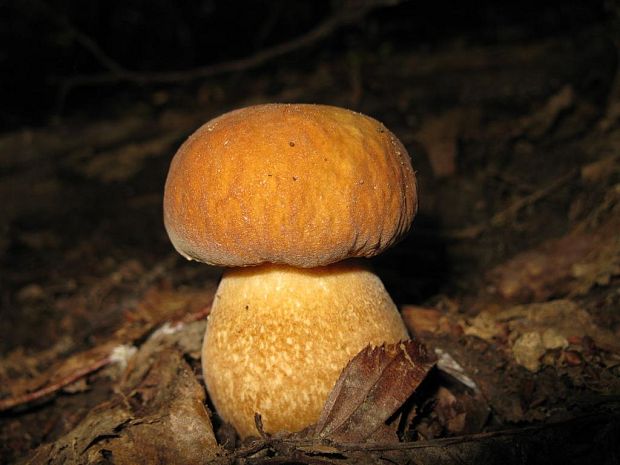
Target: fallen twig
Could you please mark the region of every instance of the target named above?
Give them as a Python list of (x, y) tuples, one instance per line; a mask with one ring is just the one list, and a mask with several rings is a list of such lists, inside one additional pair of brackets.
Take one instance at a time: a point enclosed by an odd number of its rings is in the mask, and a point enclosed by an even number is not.
[[(531, 457), (538, 454), (539, 458), (548, 458), (550, 447), (541, 451), (539, 443), (554, 444), (563, 443), (568, 436), (579, 435), (581, 431), (588, 431), (590, 435), (600, 434), (599, 439), (603, 440), (607, 430), (612, 431), (620, 425), (620, 418), (617, 413), (595, 413), (562, 421), (533, 426), (423, 441), (405, 442), (381, 442), (343, 443), (323, 440), (299, 439), (295, 434), (285, 437), (271, 436), (265, 439), (258, 439), (244, 448), (240, 448), (228, 457), (231, 463), (287, 463), (294, 458), (297, 463), (312, 463), (316, 459), (329, 461), (329, 457), (338, 458), (338, 463), (360, 463), (361, 456), (349, 454), (361, 453), (365, 454), (399, 452), (405, 454), (393, 463), (410, 463), (426, 459), (432, 459), (433, 463), (464, 463), (456, 458), (449, 460), (437, 460), (453, 453), (475, 459), (481, 454), (486, 454), (487, 463), (522, 463), (523, 457)], [(269, 460), (262, 455), (254, 460), (255, 455), (262, 451), (269, 451), (278, 454)], [(566, 456), (577, 450), (566, 444)], [(370, 456), (365, 456), (364, 463), (375, 463)], [(547, 463), (544, 459), (535, 463)]]
[(4, 399), (0, 399), (0, 412), (11, 409), (18, 406), (30, 403), (45, 397), (54, 393), (88, 375), (95, 372), (109, 364), (112, 359), (110, 355), (108, 355), (96, 360), (92, 363), (79, 369), (72, 373), (42, 388), (16, 396)]
[[(114, 361), (113, 352), (115, 348), (126, 343), (121, 340), (116, 341), (110, 341), (102, 345), (77, 354), (68, 359), (63, 362), (64, 366), (75, 362), (70, 361), (81, 358), (89, 359), (88, 354), (94, 352), (101, 352), (105, 353), (96, 358), (85, 365), (58, 379), (35, 390), (6, 398), (0, 400), (0, 412), (12, 409), (19, 406), (31, 403), (55, 393), (84, 377), (89, 375), (105, 367)], [(210, 312), (211, 306), (207, 305), (196, 312), (190, 313), (179, 321), (167, 321), (158, 326), (161, 327), (170, 323), (177, 323), (186, 324), (205, 319)], [(49, 369), (49, 376), (40, 375), (40, 377), (52, 380), (55, 373), (62, 369), (62, 364), (60, 367), (57, 365)]]
[(344, 6), (324, 20), (308, 32), (288, 41), (262, 50), (252, 55), (242, 58), (186, 70), (155, 72), (139, 72), (125, 68), (112, 59), (91, 39), (85, 34), (72, 27), (71, 31), (76, 40), (100, 61), (102, 66), (109, 71), (105, 73), (86, 75), (78, 75), (61, 79), (60, 100), (64, 100), (69, 91), (77, 86), (109, 85), (123, 82), (141, 85), (148, 84), (166, 84), (186, 82), (228, 73), (243, 71), (257, 67), (271, 60), (311, 45), (327, 37), (345, 25), (356, 22), (377, 8), (398, 4), (402, 0), (368, 0), (361, 2), (344, 2)]

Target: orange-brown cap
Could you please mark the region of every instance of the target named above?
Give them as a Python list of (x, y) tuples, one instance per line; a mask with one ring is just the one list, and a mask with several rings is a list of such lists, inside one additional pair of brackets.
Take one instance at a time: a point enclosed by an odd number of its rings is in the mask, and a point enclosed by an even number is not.
[(302, 267), (317, 267), (351, 257), (374, 256), (395, 242), (408, 230), (417, 208), (416, 180), (408, 154), (399, 140), (379, 122), (362, 114), (331, 106), (302, 104), (266, 104), (232, 111), (210, 121), (197, 130), (181, 147), (172, 161), (166, 183), (164, 199), (164, 219), (167, 232), (175, 248), (186, 257), (211, 264), (227, 266), (246, 266), (264, 263), (276, 263)]

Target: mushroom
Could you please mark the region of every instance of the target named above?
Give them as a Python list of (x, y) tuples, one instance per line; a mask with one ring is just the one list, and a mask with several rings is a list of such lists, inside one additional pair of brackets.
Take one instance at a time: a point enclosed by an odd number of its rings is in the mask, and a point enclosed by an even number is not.
[(202, 354), (203, 373), (210, 397), (221, 418), (234, 426), (242, 438), (256, 434), (255, 413), (261, 414), (265, 432), (299, 431), (317, 420), (327, 396), (347, 362), (366, 346), (397, 342), (409, 337), (396, 307), (378, 277), (355, 258), (375, 256), (405, 235), (417, 210), (416, 180), (407, 152), (399, 140), (378, 121), (358, 113), (332, 106), (301, 104), (266, 104), (236, 110), (214, 119), (202, 126), (182, 145), (172, 161), (164, 190), (164, 226), (175, 248), (186, 258), (214, 265), (233, 267), (224, 274), (217, 291), (207, 325)]

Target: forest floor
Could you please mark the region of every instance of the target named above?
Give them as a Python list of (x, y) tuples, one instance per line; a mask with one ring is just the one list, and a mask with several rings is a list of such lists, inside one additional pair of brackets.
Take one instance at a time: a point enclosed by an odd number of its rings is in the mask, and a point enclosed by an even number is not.
[[(615, 38), (602, 26), (573, 36), (545, 37), (487, 45), (456, 41), (429, 51), (390, 49), (322, 53), (302, 69), (281, 59), (267, 68), (216, 77), (184, 94), (161, 90), (102, 119), (92, 115), (0, 135), (0, 197), (3, 203), (0, 231), (0, 463), (205, 463), (211, 459), (226, 463), (433, 463), (618, 463), (620, 428), (620, 85)], [(162, 193), (169, 162), (182, 141), (202, 123), (232, 108), (273, 101), (325, 103), (359, 110), (384, 122), (406, 145), (419, 178), (420, 211), (408, 238), (371, 262), (401, 310), (409, 329), (439, 360), (408, 403), (411, 411), (400, 423), (400, 442), (340, 442), (296, 436), (265, 436), (242, 444), (214, 413), (208, 417), (199, 359), (206, 318), (222, 269), (184, 261), (171, 247), (162, 224)]]

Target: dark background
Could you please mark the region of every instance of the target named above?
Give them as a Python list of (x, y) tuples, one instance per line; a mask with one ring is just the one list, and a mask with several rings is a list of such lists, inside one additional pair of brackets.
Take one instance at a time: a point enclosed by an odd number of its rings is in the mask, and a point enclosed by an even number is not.
[[(108, 72), (101, 60), (84, 43), (84, 37), (93, 41), (102, 52), (126, 69), (145, 73), (189, 69), (249, 56), (265, 48), (288, 41), (310, 30), (322, 21), (345, 7), (355, 12), (372, 3), (367, 1), (265, 1), (247, 0), (175, 2), (165, 0), (143, 1), (77, 1), (10, 0), (0, 3), (0, 56), (1, 128), (12, 129), (27, 125), (42, 125), (54, 118), (80, 115), (97, 116), (122, 109), (126, 101), (151, 103), (150, 94), (161, 86), (120, 84), (73, 89), (68, 96), (62, 93), (62, 86), (77, 76)], [(561, 35), (571, 36), (594, 26), (612, 23), (615, 12), (611, 1), (523, 1), (462, 1), (387, 2), (363, 20), (342, 28), (312, 46), (269, 62), (249, 73), (269, 72), (284, 66), (310, 70), (323, 60), (345, 52), (368, 52), (386, 49), (397, 51), (432, 50), (460, 40), (462, 46), (507, 43)], [(163, 85), (179, 101), (190, 103), (197, 82)]]

